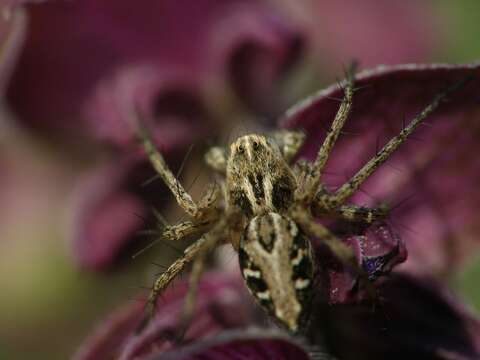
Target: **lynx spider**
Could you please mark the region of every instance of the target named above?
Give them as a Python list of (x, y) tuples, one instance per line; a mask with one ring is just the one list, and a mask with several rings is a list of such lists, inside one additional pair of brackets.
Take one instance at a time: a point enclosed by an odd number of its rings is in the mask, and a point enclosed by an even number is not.
[(189, 220), (165, 227), (162, 234), (163, 239), (174, 241), (190, 236), (198, 236), (197, 240), (155, 280), (148, 298), (144, 326), (153, 315), (156, 301), (159, 295), (189, 263), (193, 263), (190, 279), (190, 284), (179, 326), (184, 331), (193, 313), (196, 291), (207, 253), (222, 243), (230, 243), (239, 254), (240, 267), (247, 287), (260, 305), (282, 325), (292, 332), (298, 332), (305, 322), (311, 297), (315, 265), (312, 248), (308, 237), (314, 237), (324, 242), (341, 261), (348, 264), (364, 278), (364, 272), (358, 265), (352, 250), (315, 219), (324, 216), (368, 224), (388, 217), (387, 207), (369, 208), (346, 203), (372, 173), (389, 158), (392, 154), (408, 137), (460, 83), (455, 84), (436, 96), (398, 135), (394, 137), (352, 177), (334, 192), (329, 192), (321, 182), (322, 172), (337, 139), (351, 110), (354, 90), (354, 66), (349, 69), (343, 88), (344, 97), (325, 139), (313, 163), (299, 162), (291, 166), (304, 141), (304, 133), (297, 131), (280, 130), (267, 136), (252, 134), (240, 137), (229, 148), (213, 147), (206, 153), (205, 160), (210, 167), (225, 179), (219, 183), (211, 184), (201, 199), (196, 203), (168, 167), (162, 155), (158, 152), (145, 129), (139, 131), (144, 148), (153, 166), (175, 197), (177, 202), (189, 216)]

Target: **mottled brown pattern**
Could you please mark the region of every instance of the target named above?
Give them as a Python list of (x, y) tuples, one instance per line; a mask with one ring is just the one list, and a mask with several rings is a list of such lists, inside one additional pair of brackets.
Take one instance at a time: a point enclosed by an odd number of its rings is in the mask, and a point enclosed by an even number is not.
[[(313, 266), (303, 266), (301, 274), (298, 267), (303, 261), (305, 257), (308, 264), (313, 264), (313, 258), (310, 241), (303, 241), (300, 231), (294, 221), (274, 212), (260, 215), (251, 220), (240, 244), (240, 250), (243, 255), (240, 264), (241, 269), (247, 285), (253, 296), (264, 306), (268, 303), (269, 312), (289, 329), (296, 332), (301, 324), (303, 310), (309, 306), (308, 301), (311, 296), (313, 277)], [(261, 275), (261, 280), (267, 287), (259, 289), (250, 285), (258, 283), (257, 273)], [(294, 251), (297, 256), (298, 265), (292, 266), (292, 255)], [(298, 288), (297, 284), (302, 284), (302, 288)]]

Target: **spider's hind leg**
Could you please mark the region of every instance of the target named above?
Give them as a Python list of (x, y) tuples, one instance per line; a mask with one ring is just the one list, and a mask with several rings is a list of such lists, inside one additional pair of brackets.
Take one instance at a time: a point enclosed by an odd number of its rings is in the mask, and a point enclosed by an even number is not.
[(317, 222), (306, 212), (300, 210), (298, 211), (294, 211), (291, 216), (297, 224), (299, 224), (303, 231), (307, 234), (320, 240), (327, 245), (330, 249), (342, 262), (351, 266), (354, 268), (358, 267), (357, 259), (352, 249), (346, 245), (323, 225)]
[(182, 272), (188, 264), (196, 258), (199, 252), (208, 250), (207, 245), (211, 243), (205, 237), (201, 237), (184, 251), (184, 255), (174, 262), (161, 274), (155, 280), (145, 306), (145, 314), (136, 332), (141, 332), (152, 318), (155, 312), (157, 299), (167, 286), (172, 282), (174, 278)]
[(307, 235), (311, 236), (320, 240), (330, 249), (337, 259), (352, 269), (358, 275), (358, 285), (367, 292), (369, 298), (374, 299), (376, 298), (376, 291), (372, 283), (370, 282), (368, 273), (364, 270), (362, 266), (358, 261), (353, 250), (348, 246), (339, 238), (323, 225), (315, 221), (313, 217), (306, 212), (300, 209), (292, 211), (291, 216)]
[[(225, 238), (225, 229), (229, 222), (229, 217), (223, 217), (210, 230), (183, 251), (183, 256), (178, 259), (174, 262), (161, 274), (155, 280), (146, 304), (145, 315), (137, 331), (140, 332), (148, 323), (155, 313), (155, 306), (158, 298), (168, 285), (185, 269), (187, 265), (193, 261), (199, 261), (196, 266), (195, 276), (199, 278), (194, 281), (194, 285), (198, 283), (203, 267), (203, 260), (208, 252), (214, 249), (219, 242)], [(194, 295), (190, 295), (190, 304), (195, 301)]]
[(156, 304), (158, 298), (165, 288), (172, 282), (174, 278), (182, 272), (189, 263), (195, 259), (199, 252), (206, 248), (206, 244), (207, 242), (205, 237), (201, 237), (186, 249), (184, 251), (183, 256), (178, 259), (174, 262), (161, 274), (156, 278), (145, 306), (145, 314), (136, 332), (141, 332), (152, 318), (155, 312)]
[(199, 285), (201, 277), (204, 271), (206, 258), (206, 253), (202, 251), (194, 261), (190, 275), (189, 279), (188, 288), (187, 294), (186, 294), (177, 330), (176, 331), (176, 340), (179, 342), (183, 341), (185, 335), (188, 329), (192, 319), (194, 313), (198, 290)]

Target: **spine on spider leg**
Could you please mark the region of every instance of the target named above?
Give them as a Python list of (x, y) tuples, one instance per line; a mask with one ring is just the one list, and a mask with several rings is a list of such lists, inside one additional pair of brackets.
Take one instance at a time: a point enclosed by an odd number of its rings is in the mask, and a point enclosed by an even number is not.
[(426, 106), (421, 113), (414, 118), (398, 135), (393, 138), (369, 161), (347, 182), (338, 189), (330, 200), (333, 204), (338, 205), (342, 203), (355, 193), (367, 178), (397, 150), (417, 128), (441, 103), (448, 95), (464, 86), (469, 81), (474, 78), (470, 76), (462, 79), (435, 96), (431, 103)]
[(184, 250), (184, 256), (178, 259), (163, 272), (155, 281), (145, 306), (145, 313), (136, 331), (141, 332), (146, 326), (152, 318), (155, 312), (156, 302), (162, 292), (180, 272), (184, 269), (187, 264), (191, 262), (204, 247), (210, 243), (203, 237), (202, 237)]
[(386, 219), (390, 211), (389, 207), (385, 204), (380, 204), (380, 206), (372, 208), (362, 206), (352, 205), (344, 205), (336, 207), (331, 213), (335, 217), (359, 224), (362, 223), (368, 225), (373, 223), (377, 221)]
[(305, 193), (312, 199), (319, 187), (322, 170), (323, 170), (329, 157), (330, 153), (336, 142), (352, 108), (354, 88), (354, 75), (356, 70), (357, 64), (353, 63), (346, 72), (346, 84), (344, 90), (344, 97), (330, 128), (327, 133), (326, 137), (320, 148), (316, 159), (312, 167), (312, 173), (311, 180), (306, 184)]
[(194, 314), (195, 305), (197, 298), (197, 294), (199, 286), (201, 276), (204, 271), (206, 254), (201, 252), (200, 252), (198, 257), (194, 260), (193, 265), (188, 284), (189, 286), (187, 294), (186, 294), (181, 314), (179, 324), (177, 332), (177, 337), (179, 340), (183, 339)]
[(198, 212), (197, 206), (193, 200), (171, 171), (162, 155), (156, 148), (146, 128), (142, 124), (138, 124), (137, 128), (138, 134), (142, 142), (145, 152), (153, 166), (169, 189), (174, 195), (176, 199), (189, 214), (190, 215), (195, 217)]
[(155, 312), (155, 307), (157, 299), (164, 290), (171, 282), (174, 278), (184, 270), (186, 265), (199, 256), (205, 256), (205, 253), (214, 248), (219, 240), (220, 240), (226, 225), (231, 220), (227, 217), (218, 222), (215, 227), (184, 250), (184, 254), (166, 269), (155, 281), (150, 294), (147, 300), (145, 308), (145, 314), (139, 326), (137, 331), (141, 331), (149, 323)]

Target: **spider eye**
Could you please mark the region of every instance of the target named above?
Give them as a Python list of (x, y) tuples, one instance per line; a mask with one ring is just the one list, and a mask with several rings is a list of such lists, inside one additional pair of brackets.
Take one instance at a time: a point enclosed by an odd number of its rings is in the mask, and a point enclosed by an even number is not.
[(259, 145), (257, 141), (254, 141), (253, 144), (253, 149), (256, 150), (259, 148)]
[(239, 145), (238, 148), (238, 152), (242, 154), (243, 154), (245, 150), (244, 149), (243, 145)]

